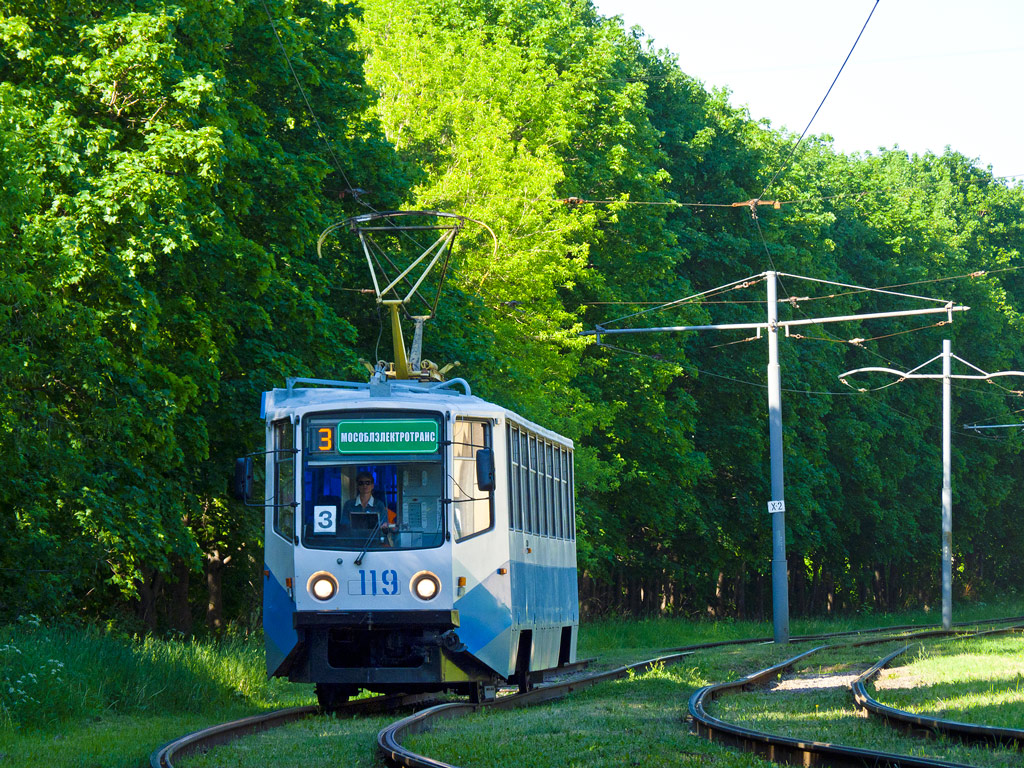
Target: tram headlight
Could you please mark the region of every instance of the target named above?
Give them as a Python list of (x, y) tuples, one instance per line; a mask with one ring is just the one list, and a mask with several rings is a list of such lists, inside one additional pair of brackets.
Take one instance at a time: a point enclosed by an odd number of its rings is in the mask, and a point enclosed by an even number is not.
[(424, 601), (429, 601), (438, 595), (441, 588), (441, 584), (439, 578), (431, 572), (427, 571), (422, 571), (415, 574), (412, 578), (410, 584), (412, 592), (420, 599)]
[(307, 582), (307, 590), (313, 597), (319, 600), (324, 601), (331, 599), (338, 592), (338, 583), (336, 578), (331, 574), (325, 571), (320, 571), (312, 575)]

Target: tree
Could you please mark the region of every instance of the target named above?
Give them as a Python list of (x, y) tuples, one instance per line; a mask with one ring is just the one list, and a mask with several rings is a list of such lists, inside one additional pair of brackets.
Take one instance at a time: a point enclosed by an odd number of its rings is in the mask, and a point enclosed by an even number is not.
[[(19, 137), (6, 164), (26, 184), (3, 216), (4, 272), (14, 277), (3, 315), (11, 344), (2, 372), (5, 388), (3, 453), (24, 470), (22, 484), (6, 484), (4, 565), (56, 574), (7, 610), (43, 610), (57, 598), (83, 603), (86, 594), (140, 593), (139, 614), (153, 626), (153, 598), (177, 561), (196, 569), (203, 551), (211, 592), (219, 592), (218, 572), (232, 554), (255, 549), (258, 527), (248, 511), (224, 503), (229, 461), (257, 443), (257, 394), (288, 375), (349, 373), (355, 366), (352, 325), (342, 317), (343, 302), (330, 292), (332, 268), (315, 260), (315, 234), (353, 203), (338, 200), (346, 168), (390, 206), (403, 194), (386, 144), (363, 114), (367, 96), (358, 89), (359, 58), (350, 48), (352, 7), (341, 3), (269, 4), (291, 62), (282, 56), (262, 3), (225, 6), (197, 0), (169, 8), (115, 1), (80, 9), (19, 6), (2, 21), (4, 100), (3, 132)], [(337, 107), (316, 124), (291, 78), (293, 69), (311, 99)], [(46, 436), (46, 451), (35, 450), (35, 434)], [(37, 305), (26, 324), (26, 299)]]

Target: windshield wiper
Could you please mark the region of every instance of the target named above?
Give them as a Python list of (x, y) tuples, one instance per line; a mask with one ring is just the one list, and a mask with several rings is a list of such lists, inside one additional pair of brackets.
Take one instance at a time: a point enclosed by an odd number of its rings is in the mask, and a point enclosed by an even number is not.
[(381, 522), (379, 517), (377, 521), (374, 525), (374, 529), (370, 531), (370, 535), (367, 539), (367, 543), (362, 546), (362, 550), (355, 559), (355, 565), (362, 565), (362, 558), (366, 557), (367, 551), (368, 551), (376, 536), (380, 536), (381, 528)]

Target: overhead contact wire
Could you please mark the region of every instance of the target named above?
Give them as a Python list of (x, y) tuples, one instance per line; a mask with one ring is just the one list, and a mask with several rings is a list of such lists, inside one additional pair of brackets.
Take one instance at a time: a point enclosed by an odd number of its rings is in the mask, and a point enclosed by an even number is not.
[[(354, 189), (321, 124), (310, 102), (294, 68), (272, 16), (267, 0), (260, 0), (270, 25), (290, 72), (308, 112), (313, 120), (319, 136), (326, 146), (334, 162), (336, 169), (341, 175), (350, 191)], [(354, 198), (363, 205), (369, 207), (366, 203), (360, 200), (357, 195), (353, 194)]]
[[(334, 167), (342, 177), (354, 200), (360, 205), (375, 213), (381, 213), (373, 205), (362, 199), (349, 178), (311, 104), (294, 68), (289, 55), (278, 30), (266, 0), (260, 0), (279, 47), (305, 106), (317, 129), (318, 135), (325, 145), (334, 163)], [(422, 245), (406, 231), (402, 231), (402, 236), (422, 249)], [(344, 224), (343, 222), (327, 228), (331, 231)], [(318, 244), (318, 253), (326, 232), (324, 232)]]
[[(981, 270), (961, 275), (923, 280), (872, 288), (853, 286), (857, 289), (818, 296), (792, 296), (788, 298), (779, 300), (780, 303), (788, 303), (795, 309), (800, 302), (823, 300), (855, 295), (872, 291), (879, 291), (884, 292), (892, 289), (927, 284), (960, 280), (966, 278), (976, 278), (1024, 269), (1024, 265), (993, 270)], [(631, 305), (635, 306), (654, 305), (664, 305), (671, 301), (623, 301), (583, 302), (589, 306), (618, 305)], [(703, 301), (697, 305), (712, 304), (765, 304), (764, 298), (755, 300)]]
[(633, 313), (602, 323), (602, 327), (636, 317), (686, 304), (697, 298), (710, 295), (717, 295), (726, 291), (754, 285), (764, 279), (764, 273), (740, 279), (709, 290), (696, 293), (689, 296), (654, 307)]
[(783, 172), (787, 170), (797, 150), (828, 97), (860, 40), (877, 7), (879, 0), (876, 0), (857, 37), (827, 91), (798, 140), (791, 150), (784, 165), (773, 176), (758, 199), (763, 198), (771, 187)]

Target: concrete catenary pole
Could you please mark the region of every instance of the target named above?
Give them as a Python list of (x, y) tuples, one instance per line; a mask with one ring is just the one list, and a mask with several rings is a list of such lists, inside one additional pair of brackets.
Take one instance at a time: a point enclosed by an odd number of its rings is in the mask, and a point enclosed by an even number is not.
[(951, 340), (944, 339), (942, 349), (942, 391), (943, 429), (942, 446), (943, 476), (941, 496), (941, 556), (942, 626), (944, 630), (950, 630), (952, 622), (952, 502), (951, 475)]
[(774, 642), (779, 643), (789, 643), (788, 578), (786, 552), (781, 394), (781, 379), (778, 352), (777, 289), (775, 271), (767, 273), (767, 325), (769, 356), (767, 371), (769, 424), (770, 472), (770, 485), (772, 505), (772, 538), (773, 544), (772, 577)]
[[(771, 271), (721, 286), (714, 291), (752, 285), (752, 279), (765, 277), (767, 285), (767, 322), (755, 322), (632, 328), (609, 328), (600, 324), (592, 331), (583, 331), (582, 336), (595, 336), (599, 346), (603, 335), (636, 334), (753, 329), (768, 331), (769, 360), (767, 370), (769, 418), (770, 480), (771, 498), (768, 502), (768, 511), (772, 517), (772, 583), (774, 638), (776, 643), (789, 643), (789, 612), (784, 493), (781, 374), (778, 353), (778, 330), (801, 326), (940, 313), (947, 314), (951, 323), (953, 312), (965, 311), (970, 308), (945, 302), (943, 306), (934, 308), (853, 314), (841, 316), (802, 318), (779, 321), (777, 317), (777, 279), (779, 275), (869, 291), (874, 289)], [(705, 291), (683, 299), (671, 302), (657, 309), (683, 304), (712, 292)], [(904, 294), (894, 294), (907, 298), (935, 301), (939, 300)], [(620, 321), (656, 310), (649, 309), (615, 320)], [(900, 373), (886, 369), (890, 373)]]

